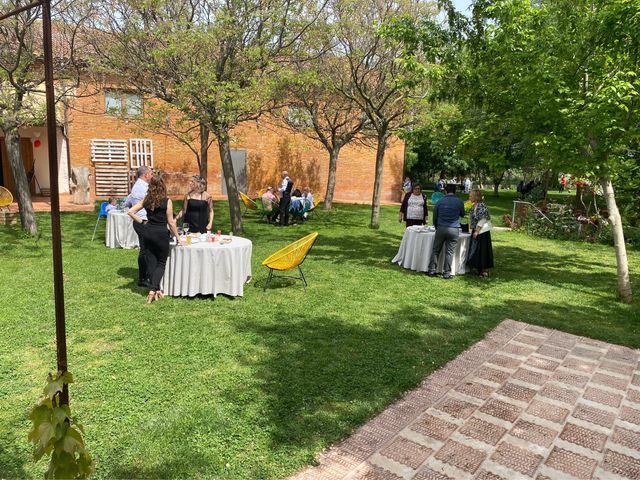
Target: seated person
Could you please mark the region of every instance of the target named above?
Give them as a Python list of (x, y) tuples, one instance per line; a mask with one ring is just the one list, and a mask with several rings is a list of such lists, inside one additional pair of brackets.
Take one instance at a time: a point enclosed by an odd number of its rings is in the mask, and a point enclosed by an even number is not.
[(273, 187), (269, 186), (266, 191), (262, 196), (261, 199), (263, 206), (266, 211), (272, 212), (274, 205), (277, 205), (278, 201), (278, 197), (274, 193)]
[(301, 215), (304, 210), (304, 203), (305, 199), (302, 195), (302, 192), (298, 189), (292, 191), (290, 204), (289, 208), (289, 212), (295, 215)]
[(305, 212), (303, 216), (306, 219), (308, 216), (308, 211), (312, 209), (314, 204), (313, 196), (311, 191), (310, 191), (309, 187), (304, 187), (303, 190), (303, 196), (305, 200)]
[(115, 197), (109, 197), (108, 202), (109, 203), (106, 208), (107, 215), (110, 212), (118, 209), (117, 200)]

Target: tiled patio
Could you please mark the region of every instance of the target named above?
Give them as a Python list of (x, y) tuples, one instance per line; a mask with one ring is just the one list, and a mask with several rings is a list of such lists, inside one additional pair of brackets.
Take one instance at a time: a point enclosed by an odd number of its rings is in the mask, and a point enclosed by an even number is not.
[(510, 320), (506, 320), (479, 342), (441, 369), (426, 378), (418, 388), (410, 392), (344, 441), (320, 456), (318, 467), (309, 467), (291, 478), (297, 480), (365, 479), (370, 480), (408, 480), (593, 479), (640, 479), (640, 386), (639, 351)]

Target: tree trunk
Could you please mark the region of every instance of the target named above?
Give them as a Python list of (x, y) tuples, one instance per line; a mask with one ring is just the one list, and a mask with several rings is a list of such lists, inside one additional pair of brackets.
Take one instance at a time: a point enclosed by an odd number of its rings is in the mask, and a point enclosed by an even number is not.
[(205, 184), (205, 191), (208, 186), (208, 160), (209, 138), (210, 132), (208, 128), (201, 123), (200, 126), (200, 152), (199, 173), (200, 177), (204, 180)]
[(384, 158), (386, 147), (387, 138), (386, 133), (378, 135), (378, 142), (376, 156), (375, 176), (372, 203), (372, 208), (370, 228), (379, 229), (380, 209), (381, 185), (384, 163)]
[(621, 220), (615, 197), (614, 191), (610, 176), (600, 177), (600, 182), (606, 199), (609, 216), (609, 220), (611, 224), (617, 263), (617, 273), (618, 293), (621, 300), (625, 303), (631, 304), (632, 300), (632, 291), (629, 277), (628, 258), (627, 260), (626, 248)]
[(216, 135), (218, 142), (223, 174), (225, 179), (228, 197), (230, 218), (233, 233), (235, 234), (243, 232), (240, 204), (236, 182), (232, 161), (230, 149), (229, 135), (227, 129)]
[(7, 151), (16, 191), (16, 199), (19, 206), (19, 212), (23, 230), (35, 237), (38, 233), (37, 224), (29, 188), (29, 184), (22, 159), (18, 129), (17, 128), (4, 128)]
[(329, 153), (330, 158), (329, 165), (328, 179), (326, 192), (324, 204), (324, 210), (331, 210), (336, 180), (337, 162), (340, 150), (341, 147), (334, 147)]

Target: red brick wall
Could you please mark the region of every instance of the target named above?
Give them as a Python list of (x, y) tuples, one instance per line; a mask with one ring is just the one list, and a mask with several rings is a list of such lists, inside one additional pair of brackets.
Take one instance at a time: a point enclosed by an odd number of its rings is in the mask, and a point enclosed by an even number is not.
[[(305, 137), (263, 122), (251, 122), (239, 126), (232, 133), (232, 148), (247, 150), (247, 173), (249, 194), (254, 194), (269, 185), (275, 186), (279, 182), (281, 170), (288, 170), (298, 189), (308, 185), (315, 194), (325, 195), (328, 170), (328, 154), (321, 144)], [(90, 139), (114, 139), (147, 138), (153, 140), (154, 168), (172, 173), (170, 184), (171, 193), (177, 193), (188, 176), (198, 172), (196, 158), (191, 150), (174, 138), (161, 134), (142, 131), (133, 120), (126, 121), (105, 114), (105, 96), (99, 91), (96, 95), (75, 99), (70, 113), (69, 144), (72, 165), (91, 165)], [(371, 203), (375, 164), (375, 149), (356, 145), (343, 148), (338, 163), (336, 188), (334, 197), (338, 201), (361, 203)], [(395, 139), (387, 149), (382, 184), (382, 202), (399, 202), (403, 171), (404, 143)], [(209, 151), (209, 192), (215, 197), (222, 198), (222, 183), (221, 168), (217, 144), (213, 143)]]

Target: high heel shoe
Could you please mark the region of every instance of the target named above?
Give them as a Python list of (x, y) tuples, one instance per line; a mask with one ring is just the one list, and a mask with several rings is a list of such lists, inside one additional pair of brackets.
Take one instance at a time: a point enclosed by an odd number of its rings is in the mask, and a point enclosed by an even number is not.
[(148, 294), (147, 299), (147, 304), (149, 304), (156, 300), (156, 293), (158, 293), (154, 291), (150, 291)]

